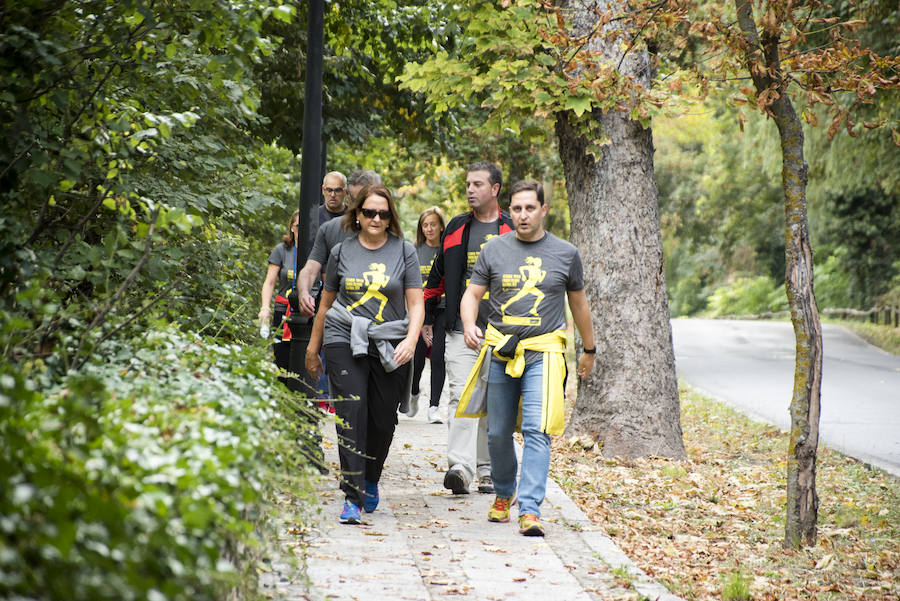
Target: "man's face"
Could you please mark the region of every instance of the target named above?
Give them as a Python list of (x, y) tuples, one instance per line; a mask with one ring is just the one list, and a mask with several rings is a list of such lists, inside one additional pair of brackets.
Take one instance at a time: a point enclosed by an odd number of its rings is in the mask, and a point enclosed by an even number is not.
[(362, 185), (348, 185), (349, 200), (355, 199), (364, 186)]
[(466, 182), (466, 187), (467, 199), (470, 207), (475, 210), (495, 204), (499, 191), (499, 184), (490, 184), (490, 173), (487, 171), (468, 171)]
[(345, 196), (347, 192), (341, 179), (336, 175), (328, 175), (322, 188), (322, 192), (327, 210), (335, 213), (343, 211), (345, 203)]
[(541, 205), (534, 190), (523, 190), (512, 195), (509, 210), (518, 238), (525, 240), (539, 239), (543, 234), (543, 219), (548, 211), (546, 205)]

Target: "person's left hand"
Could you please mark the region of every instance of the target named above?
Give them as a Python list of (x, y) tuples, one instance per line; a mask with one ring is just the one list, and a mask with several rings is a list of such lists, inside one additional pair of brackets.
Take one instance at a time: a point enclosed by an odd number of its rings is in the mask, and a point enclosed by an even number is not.
[(416, 341), (412, 341), (407, 337), (402, 340), (396, 347), (393, 356), (394, 360), (398, 365), (402, 365), (410, 361), (413, 357), (416, 345)]
[(583, 353), (578, 363), (577, 374), (580, 378), (584, 379), (591, 373), (596, 355), (592, 354)]
[(322, 364), (318, 353), (310, 349), (308, 349), (305, 355), (305, 366), (309, 374), (314, 378), (318, 378), (319, 372), (322, 371)]

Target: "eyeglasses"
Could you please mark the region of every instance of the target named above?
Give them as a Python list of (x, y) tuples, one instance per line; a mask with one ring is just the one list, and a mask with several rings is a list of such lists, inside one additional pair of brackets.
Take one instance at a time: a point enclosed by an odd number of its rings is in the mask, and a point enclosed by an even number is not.
[(327, 194), (340, 194), (344, 192), (344, 188), (342, 187), (335, 188), (325, 187), (324, 190)]
[(392, 216), (391, 210), (379, 210), (364, 208), (359, 208), (362, 215), (369, 219), (373, 219), (377, 216), (381, 218), (381, 220), (385, 221), (389, 220)]

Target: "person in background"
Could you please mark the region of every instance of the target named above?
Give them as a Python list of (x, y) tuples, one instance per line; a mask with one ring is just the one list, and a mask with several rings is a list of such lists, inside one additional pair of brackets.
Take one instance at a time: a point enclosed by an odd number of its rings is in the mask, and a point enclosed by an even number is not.
[[(286, 372), (289, 368), (290, 348), (289, 336), (284, 336), (284, 318), (290, 313), (287, 296), (295, 283), (296, 256), (299, 225), (299, 211), (295, 211), (290, 218), (287, 231), (280, 242), (271, 252), (268, 259), (268, 268), (261, 292), (261, 306), (258, 316), (259, 323), (264, 329), (271, 323), (271, 328), (276, 334), (276, 340), (273, 346), (275, 364)], [(272, 309), (273, 294), (275, 302), (274, 315)], [(286, 382), (287, 378), (279, 375), (279, 380)]]
[(323, 178), (322, 193), (324, 203), (319, 206), (318, 215), (318, 225), (320, 226), (329, 221), (344, 214), (346, 210), (346, 200), (348, 184), (346, 176), (337, 170), (329, 173)]
[[(417, 345), (413, 365), (412, 393), (407, 416), (414, 417), (418, 410), (418, 402), (420, 394), (420, 381), (424, 368), (426, 357), (430, 359), (431, 365), (430, 388), (430, 400), (427, 418), (430, 423), (441, 423), (440, 410), (440, 399), (445, 379), (445, 364), (444, 359), (445, 333), (443, 318), (446, 306), (446, 300), (443, 296), (433, 314), (433, 322), (427, 330), (423, 328), (423, 333)], [(423, 210), (418, 219), (416, 238), (416, 248), (423, 281), (427, 281), (435, 258), (440, 250), (441, 241), (445, 227), (445, 221), (443, 213), (439, 207), (434, 206)]]
[(397, 422), (397, 410), (403, 396), (408, 397), (412, 360), (424, 317), (421, 275), (414, 245), (403, 240), (398, 214), (389, 190), (381, 185), (365, 187), (352, 201), (343, 219), (344, 227), (354, 235), (335, 246), (327, 263), (324, 287), (306, 353), (306, 369), (313, 376), (321, 369), (320, 349), (324, 349), (325, 362), (338, 420), (336, 424), (342, 477), (340, 487), (345, 496), (340, 522), (359, 524), (361, 507), (370, 513), (376, 510), (380, 497), (378, 485)]
[[(472, 482), (477, 478), (478, 491), (482, 493), (494, 493), (487, 439), (487, 419), (456, 419), (456, 409), (468, 375), (479, 354), (465, 345), (462, 324), (459, 318), (459, 305), (478, 255), (485, 243), (492, 238), (512, 230), (512, 222), (506, 212), (501, 211), (498, 199), (502, 183), (502, 173), (496, 165), (486, 162), (478, 162), (469, 166), (466, 175), (466, 193), (470, 211), (455, 216), (447, 225), (441, 248), (434, 262), (425, 288), (426, 322), (432, 324), (442, 295), (446, 295), (444, 322), (446, 330), (445, 358), (449, 392), (448, 407), (448, 470), (444, 475), (443, 486), (456, 494), (468, 494)], [(486, 326), (488, 304), (484, 302), (478, 316), (478, 325)], [(431, 324), (423, 328), (427, 335)]]
[[(564, 430), (566, 362), (565, 304), (567, 299), (584, 347), (577, 368), (578, 377), (587, 378), (593, 367), (596, 350), (589, 307), (584, 288), (582, 261), (577, 248), (543, 229), (543, 220), (547, 213), (541, 184), (529, 180), (516, 182), (511, 188), (510, 213), (516, 230), (488, 241), (478, 257), (459, 308), (467, 347), (480, 351), (458, 405), (458, 419), (487, 416), (489, 449), (496, 497), (487, 515), (490, 522), (509, 522), (510, 507), (519, 502), (519, 532), (526, 536), (545, 536), (539, 516), (546, 489), (550, 460), (550, 435), (561, 435)], [(489, 292), (488, 326), (484, 330), (476, 321), (484, 293)], [(524, 438), (521, 469), (517, 485), (518, 466), (513, 434), (518, 427)]]
[[(270, 327), (275, 333), (273, 351), (276, 366), (286, 373), (290, 369), (290, 333), (285, 320), (290, 314), (288, 296), (295, 283), (296, 256), (299, 225), (299, 211), (295, 211), (289, 221), (287, 233), (269, 255), (267, 273), (261, 291), (261, 306), (258, 316), (263, 338), (269, 339)], [(318, 435), (313, 435), (310, 448), (304, 448), (300, 450), (303, 457), (322, 474), (328, 473)], [(304, 386), (297, 378), (279, 375), (278, 379), (291, 390), (297, 390), (297, 386)], [(300, 413), (306, 419), (315, 432), (318, 427), (318, 421), (315, 417), (315, 411), (305, 411)], [(274, 294), (274, 315), (271, 307)]]

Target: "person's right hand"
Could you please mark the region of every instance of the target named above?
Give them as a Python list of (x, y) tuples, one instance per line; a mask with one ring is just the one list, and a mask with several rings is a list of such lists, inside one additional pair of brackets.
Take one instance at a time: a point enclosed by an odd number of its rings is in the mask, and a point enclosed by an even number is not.
[(320, 359), (318, 353), (308, 349), (305, 356), (305, 366), (308, 373), (314, 378), (318, 378), (319, 374), (322, 369), (322, 364)]
[(315, 315), (315, 300), (310, 294), (300, 292), (300, 310), (301, 314), (307, 317), (311, 317)]
[(270, 319), (271, 315), (271, 310), (267, 307), (263, 307), (259, 312), (258, 316), (258, 320), (260, 325), (267, 325)]
[(464, 329), (464, 339), (467, 346), (474, 350), (479, 350), (481, 346), (481, 342), (483, 335), (482, 331), (477, 325), (473, 325)]
[(433, 343), (433, 325), (423, 325), (421, 331), (422, 336), (425, 343), (427, 347), (431, 347)]

